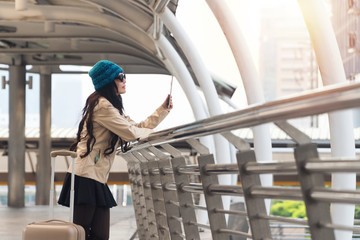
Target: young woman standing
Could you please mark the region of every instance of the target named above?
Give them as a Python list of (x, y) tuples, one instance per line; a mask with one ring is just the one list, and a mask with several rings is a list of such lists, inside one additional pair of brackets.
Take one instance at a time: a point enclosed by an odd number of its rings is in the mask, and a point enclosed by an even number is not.
[[(124, 114), (124, 109), (121, 94), (126, 93), (126, 76), (122, 68), (112, 62), (103, 60), (96, 63), (89, 72), (91, 78), (95, 88), (95, 92), (90, 95), (87, 100), (84, 108), (81, 122), (80, 122), (76, 141), (69, 149), (78, 152), (78, 157), (75, 162), (75, 192), (74, 223), (83, 226), (86, 232), (87, 240), (105, 240), (109, 239), (110, 218), (110, 208), (117, 205), (106, 183), (108, 179), (109, 173), (115, 157), (116, 150), (119, 146), (123, 152), (128, 151), (128, 142), (134, 141), (148, 136), (153, 130), (168, 114), (173, 107), (171, 95), (169, 95), (162, 105), (156, 109), (156, 111), (142, 122), (137, 123)], [(64, 183), (59, 199), (58, 203), (65, 206), (69, 206), (70, 196), (70, 187), (72, 166), (71, 165), (65, 178)], [(166, 103), (170, 101), (169, 105)]]

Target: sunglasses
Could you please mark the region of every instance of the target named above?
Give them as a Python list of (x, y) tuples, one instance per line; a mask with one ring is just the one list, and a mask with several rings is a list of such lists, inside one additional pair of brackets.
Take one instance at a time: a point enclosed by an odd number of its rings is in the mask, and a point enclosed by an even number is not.
[(126, 80), (126, 75), (124, 73), (120, 73), (115, 79), (119, 79), (122, 83), (125, 78)]

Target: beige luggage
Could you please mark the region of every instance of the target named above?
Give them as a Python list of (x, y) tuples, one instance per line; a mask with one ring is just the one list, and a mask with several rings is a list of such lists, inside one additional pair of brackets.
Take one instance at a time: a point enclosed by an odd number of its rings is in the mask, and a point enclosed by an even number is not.
[(61, 220), (53, 219), (54, 211), (53, 201), (52, 197), (54, 193), (54, 180), (55, 158), (58, 156), (72, 156), (73, 166), (77, 155), (73, 152), (65, 150), (51, 152), (51, 178), (50, 201), (50, 210), (51, 220), (40, 222), (36, 222), (28, 224), (23, 231), (22, 238), (24, 240), (85, 240), (85, 233), (84, 229), (80, 226), (73, 223), (74, 193), (74, 167), (73, 169), (71, 179), (70, 209), (70, 213), (69, 222)]

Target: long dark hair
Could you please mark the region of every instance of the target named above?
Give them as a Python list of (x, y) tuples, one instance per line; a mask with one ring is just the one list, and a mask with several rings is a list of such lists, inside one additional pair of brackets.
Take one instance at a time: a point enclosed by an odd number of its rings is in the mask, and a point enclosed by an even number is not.
[[(123, 114), (124, 111), (122, 99), (121, 95), (117, 95), (116, 92), (117, 87), (114, 81), (95, 91), (87, 98), (86, 103), (84, 109), (83, 107), (82, 119), (79, 124), (76, 141), (70, 146), (70, 151), (76, 151), (78, 144), (82, 138), (87, 138), (87, 152), (79, 156), (82, 158), (86, 157), (92, 151), (93, 147), (96, 142), (96, 139), (93, 134), (93, 111), (95, 107), (98, 103), (100, 97), (105, 97), (115, 108), (119, 110), (119, 114)], [(115, 134), (111, 132), (110, 146), (106, 149), (103, 154), (108, 155), (114, 152), (117, 141), (120, 140), (120, 147), (122, 152), (125, 152), (129, 150), (129, 143), (125, 141)], [(87, 132), (86, 136), (81, 137), (81, 133), (83, 129), (85, 123), (86, 124)]]

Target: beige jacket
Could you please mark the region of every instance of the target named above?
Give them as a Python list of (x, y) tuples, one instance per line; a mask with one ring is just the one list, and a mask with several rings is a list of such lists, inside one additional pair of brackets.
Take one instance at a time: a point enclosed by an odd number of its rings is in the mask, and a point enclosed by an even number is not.
[[(94, 109), (93, 118), (93, 133), (96, 141), (91, 152), (85, 158), (81, 158), (80, 155), (84, 154), (87, 149), (86, 145), (87, 139), (85, 137), (87, 133), (86, 124), (85, 124), (81, 135), (82, 139), (78, 144), (77, 149), (78, 157), (75, 162), (75, 173), (76, 175), (93, 179), (102, 183), (106, 183), (108, 179), (109, 173), (115, 157), (115, 150), (112, 154), (105, 156), (104, 152), (110, 145), (111, 131), (126, 141), (134, 141), (138, 139), (147, 137), (160, 122), (167, 116), (168, 112), (166, 109), (161, 106), (151, 115), (145, 120), (139, 123), (135, 122), (125, 115), (120, 115), (119, 111), (105, 98), (101, 97), (98, 104)], [(73, 168), (70, 166), (68, 173)], [(119, 141), (116, 146), (118, 148)]]

